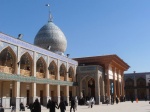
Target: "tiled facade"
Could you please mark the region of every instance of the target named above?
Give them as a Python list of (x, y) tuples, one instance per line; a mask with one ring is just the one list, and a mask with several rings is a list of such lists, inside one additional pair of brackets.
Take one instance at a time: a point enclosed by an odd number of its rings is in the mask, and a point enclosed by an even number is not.
[(149, 100), (150, 98), (150, 72), (137, 73), (133, 72), (135, 73), (128, 73), (124, 74), (125, 88), (125, 89), (126, 100), (130, 100), (133, 96), (134, 99), (138, 98), (140, 100)]
[(19, 103), (22, 102), (26, 105), (33, 102), (35, 98), (39, 98), (41, 104), (46, 105), (47, 101), (50, 97), (54, 99), (55, 101), (59, 102), (61, 95), (69, 104), (69, 97), (75, 96), (76, 94), (76, 69), (78, 64), (77, 61), (67, 58), (69, 57), (59, 55), (52, 52), (33, 45), (7, 35), (2, 33), (0, 33), (0, 92), (0, 98), (1, 98), (0, 102), (2, 103), (4, 107), (8, 107), (12, 104), (15, 104), (17, 108), (19, 107)]

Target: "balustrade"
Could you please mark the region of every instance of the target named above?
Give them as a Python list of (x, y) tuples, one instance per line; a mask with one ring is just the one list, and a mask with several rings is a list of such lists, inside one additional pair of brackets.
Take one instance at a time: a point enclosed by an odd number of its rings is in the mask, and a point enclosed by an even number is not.
[(64, 81), (65, 77), (64, 79), (64, 76), (60, 76), (60, 80)]
[(0, 66), (0, 72), (9, 73), (7, 74), (12, 74), (13, 72), (13, 68), (12, 67), (4, 66)]
[(31, 75), (31, 71), (22, 69), (20, 69), (20, 74), (24, 76), (30, 76)]
[(49, 75), (51, 80), (55, 80), (55, 78), (56, 80), (55, 75), (50, 75), (52, 74)]
[(36, 72), (36, 77), (39, 78), (44, 78), (44, 73)]
[(74, 80), (72, 78), (68, 78), (68, 81), (72, 82)]

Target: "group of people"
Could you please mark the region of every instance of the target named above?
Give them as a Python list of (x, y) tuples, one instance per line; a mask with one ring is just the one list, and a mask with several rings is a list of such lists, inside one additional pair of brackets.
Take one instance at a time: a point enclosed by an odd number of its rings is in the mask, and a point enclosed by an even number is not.
[[(61, 112), (65, 112), (66, 110), (66, 104), (63, 99), (62, 97), (61, 99), (61, 103), (60, 101), (59, 105), (56, 103), (58, 102), (56, 102), (52, 99), (53, 100), (50, 99), (48, 100), (47, 107), (50, 111), (51, 112), (55, 112), (56, 107), (58, 109), (59, 109), (59, 107)], [(72, 108), (74, 112), (76, 112), (74, 111), (78, 109), (77, 108), (78, 101), (77, 97), (73, 98), (72, 97), (70, 104), (71, 102), (70, 111), (71, 112), (72, 112)]]
[(49, 112), (55, 112), (55, 108), (59, 109), (59, 107), (61, 112), (65, 112), (66, 108), (66, 105), (62, 97), (61, 100), (59, 104), (60, 105), (56, 104), (58, 103), (53, 100), (49, 99), (47, 104), (47, 108), (51, 111)]

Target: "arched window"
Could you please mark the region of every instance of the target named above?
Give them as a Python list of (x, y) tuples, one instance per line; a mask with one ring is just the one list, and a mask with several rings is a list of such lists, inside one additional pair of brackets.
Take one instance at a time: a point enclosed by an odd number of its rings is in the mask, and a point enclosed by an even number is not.
[(45, 78), (46, 69), (46, 65), (45, 61), (42, 57), (38, 59), (36, 65), (36, 76), (39, 78)]
[(61, 76), (65, 77), (67, 72), (66, 73), (66, 68), (63, 63), (60, 67), (60, 76)]
[(69, 78), (73, 78), (74, 72), (72, 67), (69, 68), (68, 76)]
[(23, 75), (30, 76), (31, 75), (32, 67), (32, 59), (30, 55), (28, 54), (30, 53), (25, 53), (25, 54), (21, 56), (20, 63), (20, 69), (21, 69), (20, 73)]
[(0, 70), (1, 72), (10, 73), (14, 73), (15, 71), (15, 61), (16, 59), (15, 54), (11, 48), (9, 47), (8, 47), (3, 50), (2, 51), (0, 54)]
[(138, 78), (140, 79), (137, 79), (137, 86), (144, 87), (146, 86), (146, 80), (142, 78)]
[(37, 61), (36, 66), (36, 71), (41, 73), (45, 73), (46, 69), (46, 66), (44, 60), (41, 58), (40, 57)]
[(54, 61), (52, 61), (49, 66), (48, 68), (49, 70), (49, 74), (51, 75), (55, 75), (56, 77), (57, 73), (57, 67)]
[(129, 78), (125, 81), (125, 86), (128, 87), (133, 87), (134, 86), (134, 82), (133, 79)]

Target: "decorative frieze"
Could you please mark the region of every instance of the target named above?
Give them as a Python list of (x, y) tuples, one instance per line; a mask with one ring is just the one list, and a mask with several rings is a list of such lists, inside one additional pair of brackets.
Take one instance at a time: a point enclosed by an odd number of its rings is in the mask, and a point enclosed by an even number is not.
[(13, 74), (9, 75), (11, 74), (1, 73), (0, 74), (0, 79), (5, 80), (9, 80), (13, 81), (11, 80), (16, 81), (22, 82), (35, 83), (47, 84), (58, 85), (66, 85), (71, 86), (75, 86), (78, 84), (75, 82), (65, 81), (53, 80), (45, 78), (38, 78), (31, 76), (30, 77), (26, 76), (19, 75)]

